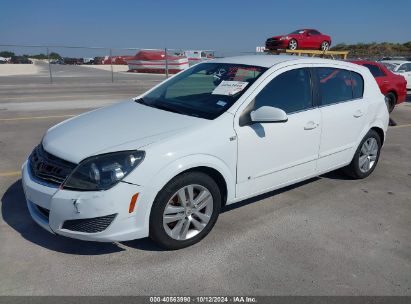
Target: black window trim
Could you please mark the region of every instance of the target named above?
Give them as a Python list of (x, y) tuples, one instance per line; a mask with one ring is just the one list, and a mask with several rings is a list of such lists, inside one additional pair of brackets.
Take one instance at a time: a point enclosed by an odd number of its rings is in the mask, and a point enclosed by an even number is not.
[[(317, 99), (318, 104), (318, 108), (321, 108), (330, 106), (343, 103), (364, 99), (365, 85), (364, 77), (359, 73), (345, 68), (335, 67), (319, 66), (318, 66), (310, 68), (312, 69), (312, 74), (314, 74), (316, 79), (316, 89), (318, 92), (318, 101)], [(350, 73), (350, 80), (351, 79), (352, 79), (351, 75), (353, 75), (351, 73), (355, 73), (359, 75), (360, 75), (363, 81), (363, 88), (361, 97), (348, 99), (346, 100), (334, 102), (326, 105), (322, 104), (322, 99), (320, 87), (320, 82), (317, 75), (316, 70), (319, 68), (330, 68), (335, 69), (344, 70)], [(353, 97), (354, 95), (353, 87), (351, 85), (352, 95)]]

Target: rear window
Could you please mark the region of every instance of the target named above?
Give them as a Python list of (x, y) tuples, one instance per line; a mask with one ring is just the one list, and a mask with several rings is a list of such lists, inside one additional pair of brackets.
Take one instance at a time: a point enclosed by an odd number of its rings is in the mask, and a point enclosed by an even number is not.
[(330, 68), (318, 68), (316, 69), (319, 82), (320, 91), (321, 97), (321, 105), (328, 105), (360, 98), (362, 98), (363, 94), (364, 86), (364, 82), (362, 76), (358, 73), (342, 69)]

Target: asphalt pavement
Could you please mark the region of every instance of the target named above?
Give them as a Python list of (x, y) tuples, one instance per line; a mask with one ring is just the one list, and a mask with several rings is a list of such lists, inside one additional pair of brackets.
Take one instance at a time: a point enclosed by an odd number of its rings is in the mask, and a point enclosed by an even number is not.
[(0, 234), (0, 295), (274, 295), (411, 295), (411, 103), (404, 103), (395, 109), (391, 117), (398, 125), (390, 127), (378, 166), (373, 174), (365, 180), (351, 180), (335, 172), (225, 208), (212, 232), (201, 242), (192, 247), (177, 251), (164, 251), (148, 239), (117, 243), (84, 242), (50, 234), (35, 224), (31, 219), (26, 208), (19, 172), (21, 164), (49, 127), (71, 116), (136, 95), (161, 80), (162, 76), (141, 76), (112, 84), (101, 82), (100, 76), (88, 75), (67, 77), (67, 81), (51, 85), (30, 80), (30, 84), (25, 84), (25, 76), (0, 79), (0, 195), (1, 201)]

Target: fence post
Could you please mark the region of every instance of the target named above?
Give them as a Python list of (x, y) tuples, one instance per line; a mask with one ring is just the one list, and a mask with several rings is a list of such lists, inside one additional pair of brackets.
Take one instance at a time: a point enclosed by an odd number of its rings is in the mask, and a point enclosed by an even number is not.
[(112, 51), (111, 47), (109, 51), (110, 57), (109, 56), (110, 60), (111, 70), (111, 74), (112, 84), (114, 81), (113, 67), (112, 60), (113, 60), (112, 57)]
[(50, 59), (49, 48), (47, 48), (47, 52), (48, 64), (49, 72), (50, 82), (52, 85), (53, 81), (51, 68)]
[(165, 66), (166, 78), (170, 77), (169, 76), (168, 69), (168, 63), (167, 52), (167, 48), (165, 48)]

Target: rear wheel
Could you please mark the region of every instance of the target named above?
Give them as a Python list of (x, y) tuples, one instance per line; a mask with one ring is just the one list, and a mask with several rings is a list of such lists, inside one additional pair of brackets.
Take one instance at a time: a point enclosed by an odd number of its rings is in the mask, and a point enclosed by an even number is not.
[(289, 42), (288, 47), (291, 50), (296, 50), (298, 47), (298, 43), (295, 39), (291, 39)]
[(395, 94), (391, 92), (390, 92), (385, 95), (385, 100), (387, 107), (389, 113), (390, 113), (394, 110), (396, 103), (397, 99)]
[(150, 217), (150, 237), (166, 249), (180, 249), (194, 244), (198, 242), (210, 232), (217, 220), (221, 207), (221, 195), (218, 187), (215, 181), (209, 176), (200, 172), (188, 172), (180, 175), (171, 180), (158, 194), (153, 204)]
[(343, 168), (343, 171), (348, 175), (356, 179), (360, 179), (368, 177), (374, 170), (378, 162), (380, 154), (381, 145), (381, 141), (380, 137), (376, 131), (370, 130), (363, 139), (360, 144), (356, 151), (352, 161), (347, 167)]
[(329, 45), (330, 46), (328, 41), (323, 41), (321, 44), (321, 50), (323, 51), (327, 51), (329, 49)]

